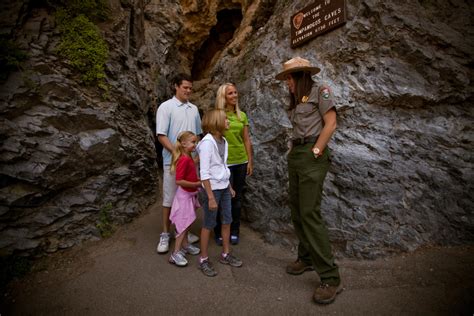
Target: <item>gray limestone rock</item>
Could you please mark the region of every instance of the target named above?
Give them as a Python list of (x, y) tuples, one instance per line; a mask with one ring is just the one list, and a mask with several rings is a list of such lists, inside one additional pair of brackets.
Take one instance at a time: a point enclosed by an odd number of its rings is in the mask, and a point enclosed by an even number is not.
[(473, 50), (472, 7), (462, 0), (449, 5), (444, 2), (414, 2), (401, 4), (372, 1), (348, 1), (348, 21), (344, 26), (327, 33), (296, 49), (291, 49), (289, 43), (290, 16), (308, 4), (303, 1), (278, 1), (272, 16), (265, 25), (251, 36), (239, 56), (229, 55), (222, 57), (214, 69), (227, 69), (224, 73), (216, 71), (210, 75), (218, 82), (235, 82), (239, 90), (241, 107), (249, 116), (251, 133), (255, 151), (255, 175), (248, 179), (245, 206), (246, 218), (271, 242), (288, 242), (288, 230), (281, 227), (291, 227), (290, 213), (287, 206), (286, 143), (290, 126), (285, 114), (286, 86), (273, 78), (281, 68), (280, 63), (294, 56), (307, 58), (323, 69), (314, 79), (331, 85), (336, 97), (338, 113), (338, 128), (331, 141), (332, 165), (326, 180), (322, 208), (336, 251), (351, 256), (374, 257), (397, 251), (410, 251), (426, 245), (469, 243), (474, 241), (473, 190), (473, 100), (472, 73)]
[[(294, 49), (290, 47), (290, 16), (307, 5), (307, 1), (264, 0), (254, 1), (146, 1), (111, 1), (111, 19), (99, 25), (111, 51), (106, 66), (109, 95), (104, 99), (99, 90), (80, 86), (66, 61), (55, 54), (59, 35), (49, 11), (24, 1), (2, 1), (1, 32), (12, 36), (20, 47), (28, 51), (29, 57), (20, 71), (13, 72), (0, 88), (1, 137), (0, 152), (0, 254), (54, 252), (100, 236), (100, 214), (106, 212), (114, 224), (129, 221), (154, 201), (157, 191), (158, 168), (152, 128), (156, 106), (170, 96), (169, 78), (179, 71), (190, 73), (193, 63), (207, 63), (206, 77), (194, 82), (194, 102), (203, 110), (213, 107), (216, 88), (224, 82), (235, 82), (239, 91), (239, 105), (248, 114), (255, 158), (254, 176), (248, 178), (244, 204), (244, 218), (270, 242), (278, 242), (293, 248), (296, 244), (288, 207), (286, 155), (291, 126), (284, 109), (288, 99), (285, 84), (274, 79), (283, 61), (297, 55), (309, 59), (322, 70), (314, 79), (331, 85), (337, 102), (338, 128), (331, 141), (332, 165), (326, 179), (322, 209), (335, 250), (341, 255), (372, 258), (400, 251), (410, 251), (425, 246), (474, 242), (473, 161), (473, 74), (474, 30), (472, 26), (472, 6), (466, 1), (438, 1), (386, 2), (367, 0), (347, 0), (348, 20), (346, 24)], [(243, 18), (229, 42), (207, 61), (195, 59), (196, 53), (210, 36), (218, 11), (241, 10)]]
[[(0, 188), (1, 217), (0, 240), (0, 254), (40, 254), (70, 247), (89, 239), (96, 239), (101, 236), (100, 225), (105, 212), (110, 225), (123, 223), (135, 217), (155, 200), (158, 181), (158, 168), (152, 130), (148, 123), (147, 113), (153, 104), (153, 97), (147, 93), (149, 76), (140, 66), (137, 56), (126, 52), (126, 62), (122, 59), (109, 61), (117, 75), (108, 82), (110, 90), (106, 100), (100, 90), (82, 86), (74, 80), (70, 69), (62, 59), (59, 63), (53, 48), (58, 42), (58, 34), (55, 30), (54, 20), (45, 9), (32, 6), (21, 25), (9, 25), (19, 46), (28, 48), (28, 59), (19, 71), (11, 73), (7, 82), (2, 84), (0, 92), (1, 107)], [(121, 52), (122, 48), (112, 41), (113, 37), (107, 37), (112, 52)], [(17, 15), (25, 14), (21, 10)]]

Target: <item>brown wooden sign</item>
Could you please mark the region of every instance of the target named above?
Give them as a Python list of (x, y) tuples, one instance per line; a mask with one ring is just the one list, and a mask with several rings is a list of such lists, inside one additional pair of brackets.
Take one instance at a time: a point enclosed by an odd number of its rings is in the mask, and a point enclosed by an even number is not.
[(342, 25), (347, 21), (346, 10), (346, 0), (317, 0), (312, 4), (302, 9), (291, 17), (291, 47), (293, 48), (303, 44), (312, 39), (337, 27)]

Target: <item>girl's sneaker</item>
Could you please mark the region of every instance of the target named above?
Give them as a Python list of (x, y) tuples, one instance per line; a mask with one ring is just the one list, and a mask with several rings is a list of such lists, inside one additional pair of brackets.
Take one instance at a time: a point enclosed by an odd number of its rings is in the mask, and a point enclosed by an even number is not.
[(213, 277), (217, 275), (217, 273), (214, 269), (212, 264), (209, 260), (205, 260), (199, 264), (199, 268), (203, 273), (205, 275), (209, 277)]
[(223, 264), (227, 264), (233, 267), (241, 267), (243, 263), (242, 262), (240, 259), (234, 256), (230, 253), (225, 256), (222, 253), (219, 260), (219, 262)]
[(181, 251), (177, 251), (179, 252), (173, 252), (170, 257), (169, 260), (169, 262), (176, 265), (180, 267), (183, 267), (187, 265), (188, 263), (183, 252)]
[(188, 246), (182, 248), (181, 251), (185, 253), (183, 254), (198, 255), (200, 253), (200, 249), (197, 247), (191, 244), (186, 245)]

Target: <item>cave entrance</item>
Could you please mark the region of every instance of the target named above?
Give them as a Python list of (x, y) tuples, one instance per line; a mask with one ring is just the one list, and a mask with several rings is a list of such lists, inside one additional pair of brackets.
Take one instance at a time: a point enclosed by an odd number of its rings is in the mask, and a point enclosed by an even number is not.
[(211, 28), (209, 37), (204, 41), (199, 50), (196, 51), (194, 55), (194, 61), (192, 69), (192, 76), (193, 80), (199, 80), (204, 78), (213, 61), (214, 57), (220, 54), (220, 53), (230, 40), (233, 38), (235, 30), (239, 27), (242, 20), (242, 14), (240, 9), (223, 9), (217, 13), (217, 22), (215, 26)]

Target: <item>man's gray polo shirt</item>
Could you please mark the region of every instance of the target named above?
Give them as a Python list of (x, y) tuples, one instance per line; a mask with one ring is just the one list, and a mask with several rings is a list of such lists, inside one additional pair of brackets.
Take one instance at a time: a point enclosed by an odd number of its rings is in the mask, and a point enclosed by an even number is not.
[[(202, 133), (201, 126), (201, 121), (198, 109), (195, 105), (189, 102), (183, 103), (179, 101), (175, 96), (173, 98), (162, 103), (159, 107), (156, 114), (156, 135), (163, 135), (167, 136), (171, 143), (174, 145), (179, 134), (184, 131), (190, 131), (198, 135)], [(163, 147), (163, 165), (171, 165), (171, 153)]]

